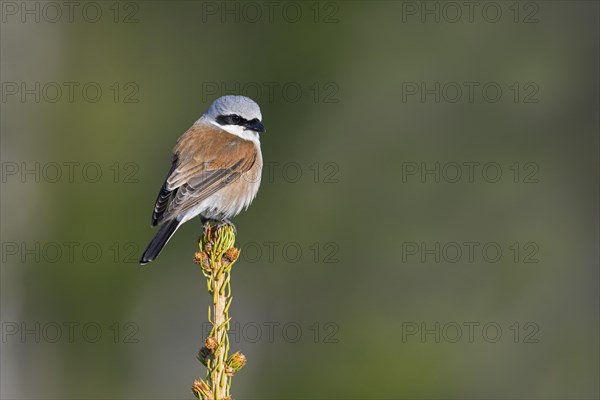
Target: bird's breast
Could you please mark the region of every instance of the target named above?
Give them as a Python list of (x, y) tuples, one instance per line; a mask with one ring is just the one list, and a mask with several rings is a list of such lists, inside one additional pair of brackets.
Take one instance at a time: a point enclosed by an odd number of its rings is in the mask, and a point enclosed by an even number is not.
[(249, 206), (256, 196), (260, 186), (263, 162), (259, 148), (255, 162), (251, 168), (234, 179), (231, 183), (221, 190), (213, 195), (211, 201), (212, 205), (222, 213), (226, 218), (230, 218), (236, 215)]

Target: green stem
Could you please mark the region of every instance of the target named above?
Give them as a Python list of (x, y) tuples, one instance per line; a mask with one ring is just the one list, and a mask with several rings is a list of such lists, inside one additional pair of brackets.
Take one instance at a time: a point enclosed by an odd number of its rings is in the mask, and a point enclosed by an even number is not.
[(230, 319), (228, 313), (232, 301), (230, 281), (231, 268), (239, 256), (239, 250), (234, 247), (235, 239), (235, 230), (230, 224), (218, 228), (211, 226), (207, 228), (199, 241), (200, 252), (195, 254), (195, 262), (201, 266), (203, 273), (207, 280), (207, 288), (212, 297), (212, 304), (208, 310), (208, 318), (212, 328), (204, 346), (200, 351), (198, 357), (207, 367), (206, 383), (201, 380), (195, 381), (192, 389), (197, 398), (204, 400), (223, 400), (230, 399), (231, 380), (233, 373), (242, 368), (245, 363), (245, 357), (240, 353), (236, 353), (229, 358), (229, 341), (228, 332)]

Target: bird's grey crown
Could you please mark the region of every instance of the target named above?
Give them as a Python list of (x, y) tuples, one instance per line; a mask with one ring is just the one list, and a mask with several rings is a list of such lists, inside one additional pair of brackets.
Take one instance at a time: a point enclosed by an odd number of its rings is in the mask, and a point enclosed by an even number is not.
[(262, 120), (262, 115), (258, 104), (251, 99), (245, 96), (227, 95), (228, 96), (223, 96), (214, 101), (207, 111), (204, 116), (214, 121), (218, 116), (235, 114), (249, 121), (255, 119)]

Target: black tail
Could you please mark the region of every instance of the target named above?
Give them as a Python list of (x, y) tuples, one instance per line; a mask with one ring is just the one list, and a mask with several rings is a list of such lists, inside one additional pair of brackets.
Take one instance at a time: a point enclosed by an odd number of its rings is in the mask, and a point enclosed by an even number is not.
[(144, 265), (154, 260), (159, 254), (178, 228), (180, 224), (180, 218), (176, 218), (169, 221), (162, 225), (148, 246), (141, 258), (140, 264)]

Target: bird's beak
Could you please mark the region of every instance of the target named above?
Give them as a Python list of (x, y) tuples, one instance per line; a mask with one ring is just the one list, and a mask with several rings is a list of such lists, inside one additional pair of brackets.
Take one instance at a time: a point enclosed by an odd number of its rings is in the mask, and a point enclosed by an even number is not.
[(247, 124), (245, 128), (256, 132), (262, 133), (266, 132), (266, 128), (264, 126), (261, 121), (257, 120), (253, 120)]

